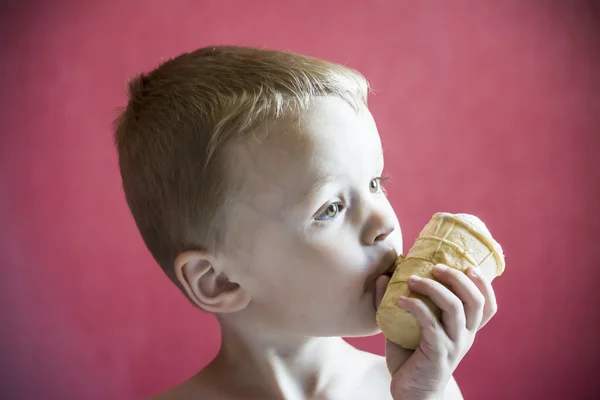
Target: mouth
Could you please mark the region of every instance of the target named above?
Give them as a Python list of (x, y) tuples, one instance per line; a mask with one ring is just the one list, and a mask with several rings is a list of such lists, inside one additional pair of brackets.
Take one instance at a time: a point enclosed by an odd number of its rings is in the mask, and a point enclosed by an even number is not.
[(392, 254), (385, 258), (385, 259), (381, 266), (376, 272), (374, 279), (382, 275), (387, 275), (385, 276), (391, 277), (393, 274), (396, 268), (396, 264), (398, 257), (396, 254)]
[[(394, 261), (384, 272), (377, 276), (379, 276), (384, 275), (391, 279), (396, 268), (396, 265)], [(377, 279), (377, 278), (378, 277), (374, 278)]]
[(396, 268), (396, 261), (394, 260), (390, 265), (381, 275), (385, 275), (391, 278)]
[(391, 278), (396, 268), (396, 262), (399, 256), (394, 253), (390, 253), (384, 258), (379, 266), (375, 271), (375, 272), (370, 275), (367, 280), (367, 288), (374, 288), (376, 279), (380, 276), (383, 275), (387, 276)]

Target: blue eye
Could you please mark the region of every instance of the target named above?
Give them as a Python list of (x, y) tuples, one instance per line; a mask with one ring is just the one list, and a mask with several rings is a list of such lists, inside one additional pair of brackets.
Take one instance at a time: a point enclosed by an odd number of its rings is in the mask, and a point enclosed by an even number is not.
[(342, 209), (342, 205), (339, 203), (332, 203), (332, 204), (328, 206), (326, 210), (317, 217), (316, 216), (316, 220), (323, 221), (334, 219), (339, 213)]

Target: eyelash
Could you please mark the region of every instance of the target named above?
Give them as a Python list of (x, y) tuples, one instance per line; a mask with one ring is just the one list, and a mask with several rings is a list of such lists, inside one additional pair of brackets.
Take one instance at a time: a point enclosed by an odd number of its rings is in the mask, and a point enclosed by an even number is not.
[[(315, 218), (315, 222), (318, 224), (323, 224), (328, 223), (332, 221), (338, 217), (341, 212), (345, 209), (345, 208), (344, 204), (343, 206), (340, 201), (338, 201), (328, 205), (324, 211)], [(337, 205), (337, 212), (335, 216), (329, 219), (325, 219), (319, 220), (318, 218), (324, 215), (331, 206), (334, 206), (332, 205)]]
[(385, 174), (384, 175), (374, 178), (374, 179), (378, 181), (380, 185), (380, 189), (381, 189), (383, 193), (387, 193), (387, 192), (383, 184), (387, 182), (391, 179), (389, 175)]
[[(323, 224), (330, 222), (338, 217), (339, 215), (345, 208), (340, 201), (329, 204), (325, 210), (320, 214), (316, 217), (318, 218), (325, 214), (328, 208), (333, 205), (337, 205), (338, 207), (337, 213), (335, 217), (332, 217), (332, 219), (328, 219), (322, 220), (315, 219), (315, 222), (322, 225)], [(389, 175), (384, 175), (371, 179), (377, 181), (379, 185), (379, 188), (385, 195), (387, 192), (382, 184), (390, 179)]]

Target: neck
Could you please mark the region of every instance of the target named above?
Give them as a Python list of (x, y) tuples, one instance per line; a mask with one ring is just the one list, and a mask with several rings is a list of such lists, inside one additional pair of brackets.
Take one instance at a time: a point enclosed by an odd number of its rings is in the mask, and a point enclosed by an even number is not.
[(348, 358), (359, 351), (338, 337), (330, 338), (300, 337), (270, 338), (260, 332), (253, 334), (243, 334), (239, 330), (222, 322), (222, 343), (220, 351), (211, 366), (221, 372), (225, 371), (229, 382), (251, 390), (261, 390), (260, 394), (266, 398), (304, 399), (323, 391), (333, 384), (334, 379), (348, 362)]

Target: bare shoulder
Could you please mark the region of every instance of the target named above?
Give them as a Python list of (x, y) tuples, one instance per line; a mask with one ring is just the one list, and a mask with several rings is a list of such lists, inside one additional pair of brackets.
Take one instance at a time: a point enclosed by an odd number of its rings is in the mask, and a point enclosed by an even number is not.
[(384, 357), (374, 354), (365, 352), (361, 355), (362, 359), (358, 367), (354, 369), (356, 386), (353, 393), (359, 398), (388, 399), (392, 399), (390, 391), (390, 387), (391, 377), (387, 368), (386, 362)]
[(375, 379), (375, 381), (384, 382), (389, 385), (391, 377), (387, 368), (386, 362), (384, 357), (371, 353), (365, 352), (363, 354), (364, 360), (362, 364), (364, 368), (363, 372), (367, 377), (371, 379)]

